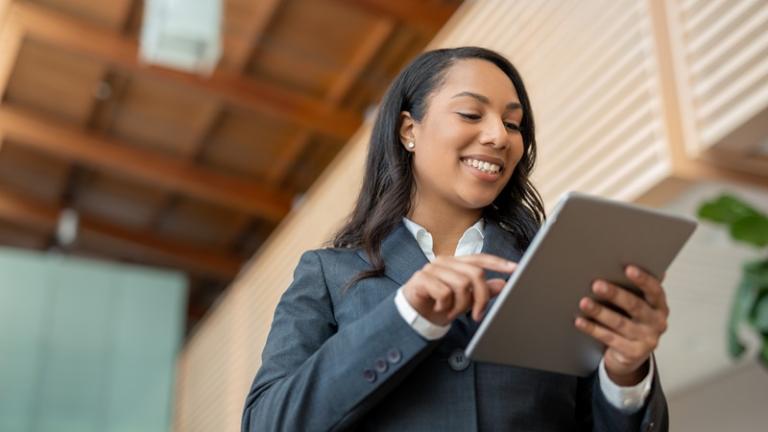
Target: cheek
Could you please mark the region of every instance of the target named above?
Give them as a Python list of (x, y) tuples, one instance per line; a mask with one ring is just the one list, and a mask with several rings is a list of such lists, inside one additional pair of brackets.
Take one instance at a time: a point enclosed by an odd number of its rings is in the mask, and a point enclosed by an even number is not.
[[(510, 161), (516, 167), (524, 155), (525, 149), (523, 142), (522, 137), (514, 139), (511, 146), (510, 151)], [(511, 171), (508, 172), (511, 174)]]
[(455, 150), (445, 147), (436, 147), (427, 149), (423, 148), (417, 154), (414, 160), (414, 165), (417, 176), (430, 183), (439, 185), (447, 183), (447, 179), (455, 178), (458, 175), (457, 170), (461, 168), (459, 165), (458, 154)]

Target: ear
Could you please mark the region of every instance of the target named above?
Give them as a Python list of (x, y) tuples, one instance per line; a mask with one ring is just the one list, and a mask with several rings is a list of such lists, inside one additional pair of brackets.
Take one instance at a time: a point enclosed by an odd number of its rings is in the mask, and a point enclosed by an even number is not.
[(410, 113), (406, 111), (402, 111), (400, 114), (400, 124), (399, 135), (402, 146), (406, 146), (410, 142), (415, 141), (415, 121), (412, 117)]

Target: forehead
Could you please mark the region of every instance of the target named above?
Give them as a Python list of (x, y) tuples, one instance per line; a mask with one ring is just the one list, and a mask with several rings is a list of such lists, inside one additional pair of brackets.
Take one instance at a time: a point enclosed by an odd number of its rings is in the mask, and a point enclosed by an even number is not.
[(497, 102), (503, 105), (509, 102), (519, 101), (518, 95), (512, 82), (508, 76), (494, 64), (486, 60), (474, 59), (463, 59), (455, 62), (446, 72), (442, 85), (436, 92), (435, 97), (450, 98), (457, 93), (468, 91), (486, 96), (490, 99), (492, 103)]

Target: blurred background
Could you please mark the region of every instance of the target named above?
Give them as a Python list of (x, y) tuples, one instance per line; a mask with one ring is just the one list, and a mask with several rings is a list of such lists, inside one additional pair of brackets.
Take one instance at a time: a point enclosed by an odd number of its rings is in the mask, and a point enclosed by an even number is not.
[[(665, 282), (672, 310), (669, 329), (656, 355), (671, 408), (672, 431), (763, 431), (768, 425), (768, 368), (757, 359), (768, 354), (768, 266), (747, 289), (745, 264), (766, 262), (768, 209), (768, 3), (764, 0), (182, 0), (0, 0), (0, 431), (238, 431), (244, 398), (256, 371), (275, 305), (303, 251), (322, 246), (350, 210), (360, 185), (371, 116), (390, 81), (405, 64), (425, 49), (478, 44), (504, 53), (519, 69), (530, 92), (538, 130), (539, 162), (533, 179), (550, 210), (565, 191), (576, 190), (703, 219), (698, 230), (669, 271)], [(740, 316), (733, 299), (744, 291), (751, 302)], [(733, 227), (746, 212), (751, 216), (747, 231)]]

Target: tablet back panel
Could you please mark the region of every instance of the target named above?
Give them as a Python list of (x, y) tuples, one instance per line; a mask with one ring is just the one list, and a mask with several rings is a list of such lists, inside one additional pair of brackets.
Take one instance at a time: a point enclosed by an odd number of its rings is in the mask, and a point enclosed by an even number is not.
[(664, 273), (695, 229), (695, 221), (631, 205), (572, 192), (565, 197), (539, 232), (522, 258), (517, 269), (490, 308), (486, 317), (467, 348), (467, 355), (474, 360), (538, 369), (581, 376), (592, 374), (599, 363), (604, 347), (575, 328), (573, 324), (575, 317), (581, 314), (577, 304), (584, 295), (591, 295), (591, 284), (598, 277), (634, 290), (623, 270), (626, 265), (632, 263), (659, 277)]

